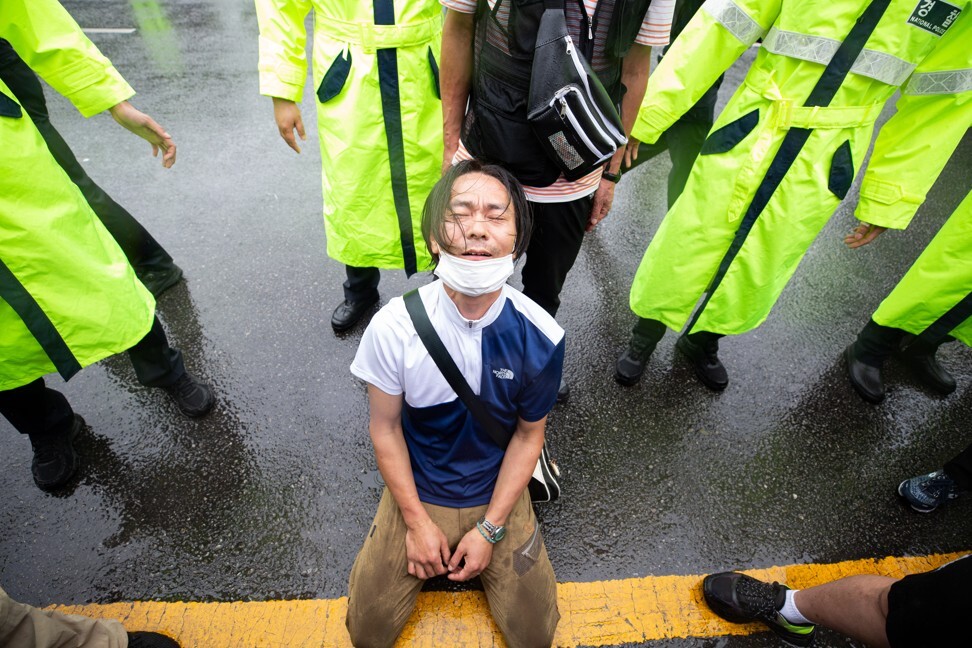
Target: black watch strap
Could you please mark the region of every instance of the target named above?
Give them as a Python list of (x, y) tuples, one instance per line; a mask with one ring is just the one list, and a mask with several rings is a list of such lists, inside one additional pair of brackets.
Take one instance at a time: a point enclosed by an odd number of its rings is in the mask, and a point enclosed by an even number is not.
[(611, 173), (605, 169), (602, 173), (602, 178), (614, 183), (618, 183), (622, 176), (620, 169), (618, 173)]

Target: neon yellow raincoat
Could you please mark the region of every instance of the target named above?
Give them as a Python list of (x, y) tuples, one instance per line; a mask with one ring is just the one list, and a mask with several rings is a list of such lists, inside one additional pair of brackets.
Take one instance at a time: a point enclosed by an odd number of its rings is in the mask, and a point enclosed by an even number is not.
[[(56, 370), (66, 379), (85, 366), (133, 346), (148, 333), (154, 318), (154, 299), (137, 279), (125, 256), (75, 186), (50, 154), (45, 142), (5, 85), (0, 81), (0, 390), (14, 389)], [(130, 97), (134, 92), (55, 0), (3, 0), (0, 4), (0, 36), (10, 42), (19, 55), (53, 87), (71, 101), (84, 116), (92, 116)]]
[(972, 194), (970, 192), (898, 284), (879, 306), (872, 319), (880, 325), (897, 328), (919, 336), (925, 335), (934, 343), (950, 335), (972, 347)]
[[(897, 112), (881, 130), (861, 187), (861, 195), (856, 214), (862, 221), (890, 228), (906, 227), (951, 155), (972, 124), (972, 36), (966, 29), (963, 49), (945, 51), (937, 50), (924, 61), (903, 90)], [(936, 342), (949, 334), (972, 346), (972, 196), (970, 192), (885, 300), (871, 318), (880, 325), (901, 329)], [(962, 37), (962, 32), (947, 34), (946, 39)]]
[(683, 328), (702, 294), (707, 294), (687, 330), (732, 334), (748, 331), (763, 322), (804, 254), (849, 189), (870, 142), (874, 123), (884, 104), (920, 65), (924, 73), (936, 70), (925, 61), (936, 61), (947, 70), (949, 57), (961, 58), (972, 39), (972, 11), (969, 0), (847, 0), (839, 3), (820, 0), (707, 0), (653, 73), (632, 136), (651, 143), (677, 119), (740, 54), (762, 37), (762, 45), (744, 82), (715, 123), (694, 166), (684, 192), (666, 216), (646, 252), (633, 283), (629, 304), (637, 315), (661, 321), (673, 329)]
[(426, 269), (430, 262), (420, 229), (422, 207), (430, 189), (441, 175), (443, 144), (437, 67), (442, 27), (441, 8), (437, 0), (377, 0), (368, 3), (351, 0), (255, 0), (260, 30), (260, 94), (300, 102), (306, 76), (304, 19), (314, 9), (313, 72), (322, 163), (323, 199), (328, 255), (342, 264), (361, 267), (404, 268), (408, 274)]

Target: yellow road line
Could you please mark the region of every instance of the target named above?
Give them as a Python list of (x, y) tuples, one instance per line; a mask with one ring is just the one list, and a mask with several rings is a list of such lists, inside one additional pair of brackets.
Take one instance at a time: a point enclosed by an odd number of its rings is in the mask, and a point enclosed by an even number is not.
[[(75, 606), (54, 606), (58, 611), (120, 620), (129, 629), (159, 630), (178, 639), (185, 648), (294, 648), (313, 647), (344, 648), (351, 646), (344, 625), (347, 598), (328, 600), (196, 603), (132, 602)], [(758, 632), (764, 629), (760, 624), (729, 624), (710, 612), (702, 600), (701, 575), (675, 575), (580, 583), (563, 583), (558, 586), (559, 607), (562, 617), (554, 643), (558, 646), (607, 646), (673, 638), (707, 637)], [(428, 592), (420, 595), (416, 609), (403, 633), (399, 645), (418, 646), (504, 646), (500, 633), (491, 620), (482, 592)], [(959, 553), (847, 561), (838, 563), (793, 565), (746, 571), (757, 578), (782, 582), (796, 588), (805, 588), (849, 575), (876, 574), (897, 577), (933, 569), (963, 554)]]

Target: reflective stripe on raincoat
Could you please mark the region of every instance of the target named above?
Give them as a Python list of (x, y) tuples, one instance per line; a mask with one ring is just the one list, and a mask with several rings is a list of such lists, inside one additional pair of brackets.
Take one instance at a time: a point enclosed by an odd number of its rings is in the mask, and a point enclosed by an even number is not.
[(377, 0), (365, 3), (348, 0), (256, 0), (260, 34), (260, 94), (300, 102), (306, 73), (304, 18), (314, 9), (313, 72), (322, 163), (323, 202), (328, 255), (341, 263), (361, 267), (404, 268), (408, 274), (428, 268), (430, 261), (421, 233), (421, 211), (429, 191), (440, 176), (443, 150), (437, 62), (441, 43), (442, 13), (438, 0)]
[[(56, 370), (66, 379), (85, 366), (135, 345), (150, 330), (154, 315), (154, 299), (137, 279), (125, 256), (74, 185), (52, 157), (42, 137), (4, 84), (0, 81), (0, 391), (15, 388)], [(72, 102), (87, 117), (133, 96), (133, 91), (55, 0), (5, 0), (0, 3), (0, 34), (35, 71)]]
[[(633, 130), (633, 137), (651, 143), (677, 119), (740, 54), (762, 37), (762, 46), (745, 80), (717, 120), (695, 164), (683, 194), (668, 213), (644, 255), (631, 289), (630, 308), (640, 316), (660, 320), (673, 329), (682, 329), (703, 293), (709, 292), (689, 328), (725, 334), (739, 334), (762, 324), (810, 244), (849, 190), (870, 141), (875, 121), (889, 97), (935, 49), (968, 40), (972, 11), (967, 0), (957, 0), (955, 5), (940, 2), (931, 20), (917, 15), (930, 0), (891, 0), (832, 2), (800, 0), (708, 0), (681, 34), (650, 79), (646, 97)], [(870, 27), (855, 26), (862, 15), (869, 15)], [(964, 38), (951, 37), (962, 30)]]

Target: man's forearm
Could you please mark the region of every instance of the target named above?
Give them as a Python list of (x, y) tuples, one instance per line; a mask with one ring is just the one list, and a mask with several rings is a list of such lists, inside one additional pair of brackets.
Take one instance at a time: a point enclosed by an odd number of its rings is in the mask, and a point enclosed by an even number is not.
[(443, 119), (444, 159), (450, 159), (457, 149), (469, 94), (472, 75), (473, 59), (473, 15), (448, 10), (443, 28), (440, 79)]
[[(625, 134), (629, 136), (644, 97), (648, 81), (650, 67), (651, 47), (637, 44), (632, 47), (622, 63), (622, 73), (621, 80), (626, 89), (621, 106), (621, 119)], [(624, 154), (623, 146), (614, 155), (608, 165), (608, 171), (616, 174), (621, 167)]]
[(538, 422), (529, 424), (521, 421), (507, 448), (485, 517), (494, 524), (505, 525), (514, 505), (528, 485), (543, 447), (545, 419)]
[(407, 448), (401, 428), (391, 430), (377, 429), (373, 426), (371, 433), (378, 467), (384, 481), (401, 511), (407, 526), (412, 527), (429, 518), (418, 497)]

